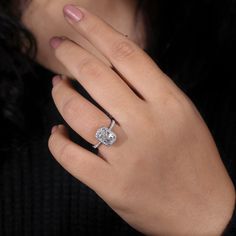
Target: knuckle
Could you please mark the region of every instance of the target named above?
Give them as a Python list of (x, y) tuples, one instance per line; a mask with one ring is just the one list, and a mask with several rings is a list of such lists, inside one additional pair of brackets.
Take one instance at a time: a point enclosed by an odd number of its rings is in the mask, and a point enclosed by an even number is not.
[(178, 101), (171, 95), (172, 96), (167, 96), (163, 99), (163, 103), (164, 107), (169, 108), (172, 110), (172, 109), (177, 110), (178, 110), (180, 109), (180, 105)]
[(101, 25), (100, 27), (99, 23), (95, 22), (91, 23), (90, 21), (88, 25), (87, 23), (85, 26), (86, 33), (89, 34), (99, 35), (101, 31)]
[(95, 77), (100, 77), (103, 72), (103, 71), (100, 65), (93, 59), (86, 59), (80, 63), (79, 68), (80, 74), (84, 75), (84, 74)]
[(73, 96), (69, 98), (65, 103), (62, 108), (62, 114), (68, 119), (72, 119), (74, 117), (76, 109), (77, 103), (77, 98), (74, 96)]
[[(190, 104), (187, 99), (184, 98), (179, 96), (178, 94), (172, 94), (170, 95), (166, 95), (162, 100), (162, 106), (164, 106), (165, 112), (164, 114), (168, 114), (169, 117), (175, 117), (175, 123), (182, 124), (186, 123), (188, 119), (190, 113), (192, 109)], [(168, 116), (167, 119), (169, 119)]]
[(134, 54), (135, 50), (135, 49), (134, 45), (130, 42), (126, 40), (121, 40), (123, 41), (119, 41), (113, 44), (112, 48), (111, 46), (111, 51), (112, 57), (116, 59), (117, 60), (123, 60), (129, 58)]
[(62, 146), (58, 152), (58, 158), (60, 161), (61, 162), (66, 162), (68, 158), (69, 160), (70, 159), (69, 157), (72, 155), (73, 151), (73, 150), (72, 146), (70, 142), (65, 143), (63, 146)]
[(183, 108), (181, 103), (173, 97), (169, 96), (171, 97), (166, 98), (164, 102), (165, 109), (167, 113), (165, 114), (169, 114), (171, 117), (175, 117), (175, 121), (177, 121), (177, 117), (178, 118), (183, 115)]
[(174, 91), (170, 90), (167, 90), (163, 96), (162, 95), (161, 103), (164, 107), (168, 109), (168, 108), (178, 111), (180, 110), (182, 106), (182, 102), (178, 95), (178, 93), (177, 95)]

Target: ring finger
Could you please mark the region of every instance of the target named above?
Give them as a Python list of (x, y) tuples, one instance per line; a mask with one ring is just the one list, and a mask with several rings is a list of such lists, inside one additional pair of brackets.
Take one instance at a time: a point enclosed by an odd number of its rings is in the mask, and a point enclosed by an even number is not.
[[(66, 122), (70, 125), (73, 130), (90, 143), (94, 145), (98, 143), (98, 141), (95, 137), (95, 134), (98, 128), (103, 127), (109, 127), (111, 120), (106, 114), (86, 99), (76, 91), (74, 89), (71, 85), (68, 79), (63, 79), (59, 76), (55, 76), (53, 80), (54, 84), (52, 94), (55, 104)], [(112, 153), (115, 153), (114, 150), (119, 147), (124, 140), (125, 140), (125, 136), (120, 126), (117, 123), (112, 129), (117, 135), (117, 140), (112, 146)], [(100, 156), (106, 157), (110, 149), (102, 144), (99, 148)]]

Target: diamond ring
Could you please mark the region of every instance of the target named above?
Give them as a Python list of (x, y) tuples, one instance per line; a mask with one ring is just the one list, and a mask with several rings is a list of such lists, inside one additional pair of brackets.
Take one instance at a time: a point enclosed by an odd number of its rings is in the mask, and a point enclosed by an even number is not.
[(102, 144), (103, 144), (107, 146), (111, 146), (114, 142), (115, 144), (116, 139), (117, 139), (116, 135), (112, 130), (115, 124), (115, 120), (112, 119), (109, 128), (105, 127), (102, 127), (98, 129), (95, 136), (96, 138), (99, 142), (95, 145), (93, 145), (93, 148), (97, 148), (98, 147)]

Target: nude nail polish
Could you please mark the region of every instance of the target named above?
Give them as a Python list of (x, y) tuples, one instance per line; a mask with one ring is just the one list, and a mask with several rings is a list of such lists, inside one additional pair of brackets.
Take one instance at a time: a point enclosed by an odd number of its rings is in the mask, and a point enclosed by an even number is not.
[(53, 77), (52, 82), (53, 86), (55, 86), (62, 80), (61, 76), (58, 75)]
[(58, 48), (63, 41), (63, 38), (57, 37), (52, 37), (49, 42), (52, 48), (56, 49), (57, 48)]
[(53, 126), (51, 130), (51, 134), (55, 133), (58, 128), (58, 126), (56, 125), (54, 126)]
[(72, 21), (72, 23), (74, 22), (78, 22), (83, 18), (83, 14), (82, 13), (76, 6), (72, 5), (66, 5), (63, 9), (64, 14), (66, 18), (70, 21)]

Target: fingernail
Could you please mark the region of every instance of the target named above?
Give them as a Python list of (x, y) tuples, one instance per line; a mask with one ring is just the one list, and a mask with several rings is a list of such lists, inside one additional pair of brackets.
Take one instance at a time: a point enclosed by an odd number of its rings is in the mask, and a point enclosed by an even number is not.
[(62, 80), (61, 76), (58, 75), (53, 77), (52, 82), (53, 86), (55, 86)]
[(58, 128), (62, 130), (64, 129), (64, 125), (60, 125), (62, 124), (58, 125)]
[(63, 74), (61, 75), (60, 76), (62, 80), (66, 80), (67, 78), (67, 76)]
[(55, 133), (58, 128), (58, 126), (56, 125), (54, 126), (53, 126), (51, 130), (51, 134)]
[(69, 136), (69, 133), (66, 127), (64, 126), (66, 125), (60, 125), (62, 124), (58, 125), (58, 129), (59, 129), (61, 133), (67, 136)]
[(70, 21), (71, 19), (72, 23), (74, 22), (78, 22), (82, 19), (83, 15), (81, 11), (75, 6), (71, 5), (66, 5), (63, 9), (64, 14), (66, 18)]
[(59, 45), (63, 42), (63, 38), (57, 37), (52, 37), (49, 42), (51, 46), (51, 47), (55, 49), (59, 47)]

